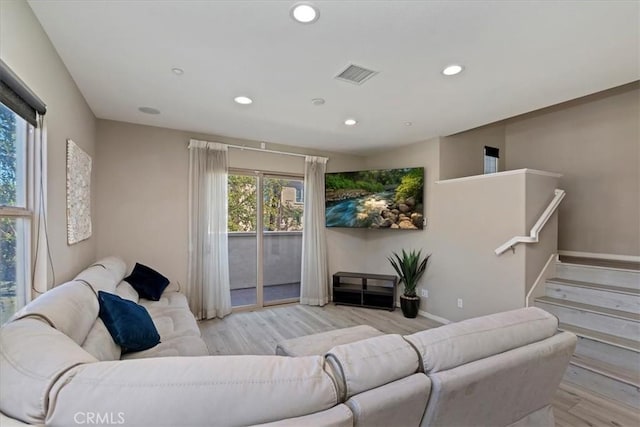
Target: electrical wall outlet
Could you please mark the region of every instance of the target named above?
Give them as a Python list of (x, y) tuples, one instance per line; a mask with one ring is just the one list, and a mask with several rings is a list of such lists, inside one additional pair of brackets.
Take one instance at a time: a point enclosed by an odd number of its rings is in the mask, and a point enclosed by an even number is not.
[(425, 298), (428, 298), (429, 296), (428, 290), (426, 289), (422, 289), (421, 292), (421, 296)]
[(457, 304), (458, 308), (463, 308), (463, 299), (459, 298), (457, 300)]

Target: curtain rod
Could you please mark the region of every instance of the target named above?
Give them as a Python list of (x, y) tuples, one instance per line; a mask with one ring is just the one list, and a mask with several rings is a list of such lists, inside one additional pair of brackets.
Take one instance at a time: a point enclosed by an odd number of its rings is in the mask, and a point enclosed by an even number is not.
[[(229, 148), (233, 148), (243, 150), (263, 152), (274, 154), (286, 155), (291, 156), (304, 158), (308, 155), (297, 153), (289, 152), (274, 150), (260, 148), (252, 147), (237, 145), (230, 144), (226, 144)], [(316, 157), (322, 157), (321, 155)]]
[[(241, 150), (255, 151), (260, 152), (264, 152), (274, 154), (285, 155), (304, 158), (309, 155), (284, 151), (272, 150), (264, 148), (259, 148), (247, 146), (238, 145), (222, 143), (218, 143), (226, 146), (229, 148), (233, 148)], [(314, 156), (323, 159), (329, 160), (329, 157), (318, 156)], [(198, 140), (192, 139), (190, 141), (197, 141)], [(190, 142), (189, 147), (192, 143)]]

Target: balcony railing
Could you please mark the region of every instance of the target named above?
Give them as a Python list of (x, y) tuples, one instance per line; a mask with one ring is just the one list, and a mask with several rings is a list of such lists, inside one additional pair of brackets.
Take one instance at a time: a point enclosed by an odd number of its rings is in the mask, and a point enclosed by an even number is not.
[[(291, 298), (299, 296), (299, 291), (301, 272), (301, 261), (302, 231), (266, 231), (263, 235), (263, 266), (264, 298), (265, 302)], [(230, 279), (230, 285), (232, 293), (232, 302), (236, 305), (243, 305), (255, 303), (255, 291), (257, 280), (257, 259), (256, 232), (230, 232), (228, 236)]]

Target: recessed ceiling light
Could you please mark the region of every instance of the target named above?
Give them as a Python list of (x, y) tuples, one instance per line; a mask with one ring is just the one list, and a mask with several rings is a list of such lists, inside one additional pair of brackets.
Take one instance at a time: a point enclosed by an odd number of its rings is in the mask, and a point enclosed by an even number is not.
[(448, 66), (443, 69), (442, 74), (446, 75), (447, 76), (452, 76), (458, 74), (463, 71), (463, 67), (461, 65), (453, 64)]
[(324, 104), (325, 104), (325, 100), (322, 98), (315, 98), (311, 100), (312, 104), (316, 106), (320, 106)]
[(245, 105), (252, 104), (253, 100), (251, 98), (244, 96), (239, 96), (234, 98), (234, 101), (239, 104)]
[(319, 17), (319, 11), (312, 4), (304, 2), (296, 3), (291, 9), (291, 15), (294, 20), (298, 22), (307, 24), (315, 22)]
[(407, 121), (403, 123), (405, 124), (403, 125), (408, 126), (412, 126), (412, 122), (408, 121)]
[(160, 114), (160, 112), (158, 109), (150, 107), (139, 107), (138, 110), (143, 113), (147, 114), (156, 115)]
[(184, 74), (184, 70), (180, 68), (174, 67), (176, 68), (172, 68), (172, 72), (177, 75), (181, 75)]
[(349, 118), (344, 121), (344, 124), (348, 126), (353, 126), (357, 124), (358, 123), (357, 120), (353, 119), (354, 118)]

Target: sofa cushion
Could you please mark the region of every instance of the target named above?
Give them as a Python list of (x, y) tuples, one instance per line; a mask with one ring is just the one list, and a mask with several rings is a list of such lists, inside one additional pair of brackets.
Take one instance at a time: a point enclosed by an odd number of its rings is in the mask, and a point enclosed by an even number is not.
[(73, 416), (79, 412), (114, 413), (123, 412), (126, 426), (237, 426), (264, 423), (316, 413), (334, 407), (338, 402), (333, 383), (323, 370), (324, 359), (320, 356), (290, 358), (275, 356), (208, 356), (204, 357), (170, 357), (141, 360), (125, 360), (113, 362), (99, 362), (77, 367), (61, 377), (49, 394), (51, 402), (46, 425), (59, 426), (74, 425)]
[(44, 320), (36, 318), (27, 318), (5, 324), (0, 330), (0, 411), (9, 416), (33, 424), (42, 425), (50, 406), (49, 391), (56, 381), (66, 372), (75, 366), (98, 361), (84, 350), (68, 336), (47, 324)]
[(138, 293), (140, 297), (155, 301), (159, 300), (164, 290), (169, 284), (169, 279), (153, 269), (137, 262), (131, 274), (123, 279), (130, 283)]
[(416, 349), (420, 355), (423, 372), (432, 373), (445, 370), (545, 339), (553, 335), (557, 329), (557, 318), (543, 310), (535, 307), (529, 307), (471, 319), (416, 333), (405, 337)]
[(159, 301), (140, 300), (140, 304), (147, 309), (161, 337), (162, 341), (180, 336), (200, 336), (200, 331), (193, 315), (189, 309), (186, 297), (182, 294), (175, 292), (165, 292), (162, 296)]
[(197, 323), (191, 312), (185, 309), (158, 309), (160, 310), (149, 311), (153, 322), (160, 336), (162, 341), (175, 337), (182, 336), (193, 336), (200, 337), (200, 332)]
[(350, 343), (377, 336), (384, 335), (380, 331), (368, 325), (360, 325), (352, 327), (339, 329), (290, 339), (278, 342), (275, 352), (277, 355), (290, 356), (299, 356), (322, 355), (332, 348), (339, 345)]
[(257, 424), (250, 427), (299, 427), (303, 426), (324, 427), (354, 427), (353, 419), (354, 417), (350, 409), (344, 404), (340, 404), (324, 411), (318, 412), (311, 414), (293, 418), (289, 418), (264, 424)]
[(427, 376), (421, 373), (417, 373), (390, 383), (356, 395), (345, 402), (354, 414), (354, 427), (367, 427), (408, 426), (419, 426), (427, 405), (431, 387), (431, 382)]
[(96, 293), (100, 290), (112, 293), (114, 292), (117, 284), (121, 281), (124, 276), (126, 268), (126, 264), (122, 259), (115, 257), (107, 257), (100, 260), (85, 269), (76, 276), (74, 280), (84, 282), (90, 286)]
[(109, 331), (115, 342), (121, 346), (123, 352), (134, 351), (140, 351), (148, 349), (156, 345), (160, 342), (160, 336), (149, 314), (145, 308), (128, 300), (123, 299), (116, 295), (99, 291), (98, 296), (100, 304), (100, 317)]
[(162, 342), (152, 348), (143, 351), (128, 353), (122, 356), (122, 360), (162, 357), (179, 357), (206, 356), (210, 354), (205, 343), (200, 337), (189, 335), (187, 336), (179, 336), (165, 340), (161, 338)]
[(165, 288), (164, 292), (181, 292), (182, 290), (182, 288), (179, 282), (173, 281), (172, 280), (166, 288)]
[(160, 298), (156, 301), (145, 299), (140, 300), (139, 304), (143, 306), (152, 313), (155, 311), (170, 308), (175, 308), (184, 309), (190, 312), (187, 299), (185, 295), (181, 293), (177, 292), (169, 292), (165, 291)]
[(5, 427), (30, 427), (30, 425), (22, 422), (13, 418), (11, 418), (0, 412), (0, 426)]
[(15, 320), (27, 317), (36, 317), (44, 320), (54, 328), (68, 336), (79, 345), (83, 343), (98, 316), (99, 308), (98, 300), (91, 286), (84, 282), (72, 281), (58, 286), (42, 294), (14, 315)]
[(100, 361), (120, 360), (121, 352), (121, 347), (116, 343), (103, 322), (100, 318), (97, 318), (92, 328), (89, 332), (82, 346), (83, 349), (88, 352)]
[(74, 280), (55, 287), (39, 296), (17, 313), (13, 318), (36, 317), (44, 319), (52, 326), (74, 340), (78, 345), (82, 345), (93, 326), (98, 315), (99, 309), (96, 292), (101, 289), (111, 293), (124, 275), (125, 264), (121, 259), (114, 257), (109, 257), (101, 260), (79, 273)]
[(135, 289), (127, 282), (123, 280), (117, 286), (115, 291), (116, 295), (120, 296), (121, 298), (129, 300), (139, 304), (139, 295)]
[(327, 361), (332, 367), (333, 373), (342, 384), (337, 385), (342, 394), (341, 399), (347, 399), (354, 395), (411, 375), (417, 372), (419, 365), (418, 356), (413, 348), (399, 335), (390, 334), (371, 338), (344, 345), (336, 346), (327, 353)]

